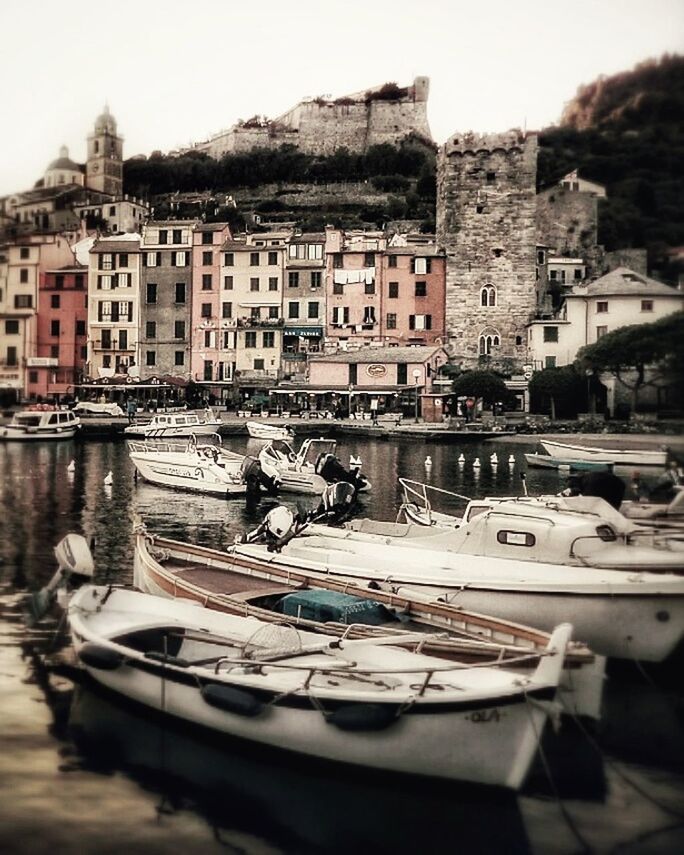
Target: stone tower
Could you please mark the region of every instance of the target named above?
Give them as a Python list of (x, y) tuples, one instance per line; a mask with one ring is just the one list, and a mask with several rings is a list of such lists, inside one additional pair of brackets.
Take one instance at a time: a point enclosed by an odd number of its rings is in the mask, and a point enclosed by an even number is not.
[(91, 189), (109, 194), (115, 197), (121, 197), (123, 188), (122, 166), (123, 162), (123, 138), (118, 135), (116, 121), (109, 111), (109, 106), (105, 106), (104, 112), (96, 119), (94, 131), (88, 138), (88, 152), (86, 174), (86, 186)]
[(447, 257), (446, 288), (446, 321), (448, 348), (455, 361), (460, 361), (464, 368), (487, 367), (516, 371), (527, 358), (527, 325), (533, 316), (536, 306), (535, 282), (536, 242), (535, 228), (537, 139), (517, 131), (493, 135), (455, 134), (439, 151), (437, 177), (437, 238)]

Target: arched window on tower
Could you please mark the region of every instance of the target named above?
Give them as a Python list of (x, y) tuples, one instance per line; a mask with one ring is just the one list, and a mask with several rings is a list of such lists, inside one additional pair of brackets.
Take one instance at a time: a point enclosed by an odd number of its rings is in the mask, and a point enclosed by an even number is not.
[(500, 346), (500, 337), (499, 332), (491, 328), (487, 328), (479, 335), (479, 352), (480, 356), (490, 356), (493, 348)]
[(99, 141), (95, 140), (94, 143), (94, 153), (97, 154), (99, 153)]
[(492, 285), (486, 285), (481, 288), (480, 294), (481, 306), (484, 307), (491, 307), (496, 306), (496, 288)]

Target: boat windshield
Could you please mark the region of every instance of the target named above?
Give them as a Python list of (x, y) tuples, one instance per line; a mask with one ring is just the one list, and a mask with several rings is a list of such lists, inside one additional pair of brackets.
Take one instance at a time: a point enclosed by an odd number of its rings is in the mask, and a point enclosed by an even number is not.
[(20, 414), (22, 413), (14, 415), (14, 423), (23, 426), (39, 426), (42, 418), (41, 414)]
[(273, 440), (270, 444), (271, 449), (286, 458), (294, 458), (295, 455), (293, 450), (289, 443), (283, 440)]
[(310, 440), (309, 444), (305, 451), (303, 461), (314, 465), (321, 454), (335, 454), (336, 443), (335, 440), (327, 440), (320, 439), (316, 440)]

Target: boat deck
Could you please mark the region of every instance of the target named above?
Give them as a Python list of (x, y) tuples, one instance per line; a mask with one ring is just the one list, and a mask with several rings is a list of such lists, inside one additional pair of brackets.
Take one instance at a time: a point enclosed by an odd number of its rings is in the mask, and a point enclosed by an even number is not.
[(192, 584), (203, 588), (210, 594), (221, 594), (233, 597), (241, 597), (248, 598), (280, 593), (287, 594), (301, 586), (293, 585), (276, 585), (272, 580), (259, 578), (254, 576), (246, 577), (244, 573), (233, 572), (226, 569), (212, 568), (200, 563), (183, 562), (175, 558), (164, 562), (164, 567), (173, 574)]

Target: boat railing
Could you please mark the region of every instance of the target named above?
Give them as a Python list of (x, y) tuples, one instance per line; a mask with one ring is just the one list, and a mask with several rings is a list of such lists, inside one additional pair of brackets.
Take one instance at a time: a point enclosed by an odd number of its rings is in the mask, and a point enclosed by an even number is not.
[(472, 498), (441, 488), (413, 480), (400, 477), (398, 480), (403, 492), (403, 500), (397, 516), (397, 520), (401, 516), (402, 510), (408, 505), (415, 505), (425, 514), (428, 524), (432, 525), (432, 502), (430, 501), (429, 494), (437, 494), (466, 503), (470, 502)]
[[(638, 545), (634, 542), (643, 539), (648, 539), (648, 545), (660, 550), (669, 551), (669, 543), (679, 542), (682, 534), (681, 530), (671, 529), (659, 529), (654, 528), (641, 531), (634, 530), (627, 532), (604, 531), (589, 535), (581, 535), (573, 539), (570, 545), (569, 554), (571, 558), (576, 558), (588, 566), (594, 565), (588, 556), (579, 554), (575, 549), (580, 541), (600, 541), (606, 543), (620, 543), (626, 546), (631, 544)], [(684, 563), (684, 555), (681, 562)], [(644, 569), (649, 569), (646, 565)]]

